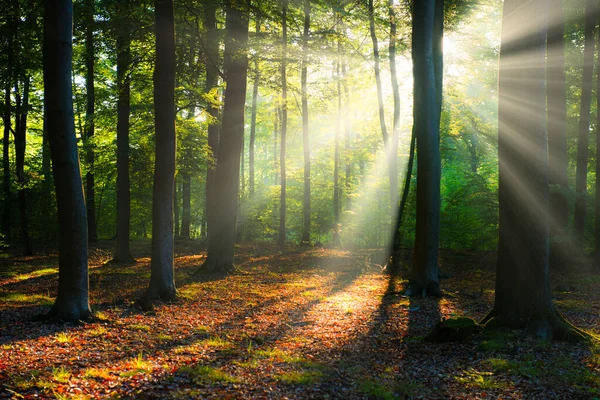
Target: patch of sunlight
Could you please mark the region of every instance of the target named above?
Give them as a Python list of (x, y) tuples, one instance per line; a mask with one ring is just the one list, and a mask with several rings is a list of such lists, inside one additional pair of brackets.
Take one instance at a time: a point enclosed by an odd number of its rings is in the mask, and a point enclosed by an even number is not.
[(107, 331), (108, 332), (106, 328), (104, 326), (98, 325), (98, 326), (93, 328), (88, 331), (88, 334), (93, 337), (100, 337), (106, 335)]
[(303, 386), (312, 385), (323, 379), (324, 375), (322, 371), (318, 370), (302, 370), (298, 371), (293, 371), (285, 373), (277, 374), (274, 377), (275, 380), (283, 382), (289, 384)]
[(191, 366), (183, 366), (177, 371), (187, 375), (194, 383), (199, 384), (226, 383), (234, 383), (239, 382), (237, 378), (220, 369), (204, 365), (195, 365)]
[(21, 304), (44, 305), (53, 305), (54, 299), (47, 295), (34, 294), (16, 293), (2, 293), (0, 296), (0, 302), (15, 303)]
[(457, 376), (453, 377), (456, 381), (465, 385), (470, 388), (478, 388), (483, 390), (496, 389), (501, 389), (506, 387), (506, 383), (498, 381), (494, 378), (492, 372), (483, 372), (475, 370), (472, 368), (468, 368), (467, 370), (463, 371)]
[(102, 379), (106, 380), (110, 379), (110, 372), (108, 369), (100, 368), (89, 368), (85, 370), (84, 375), (83, 373), (84, 378), (93, 379)]
[(207, 288), (203, 288), (202, 284), (197, 283), (193, 283), (185, 286), (181, 288), (178, 288), (177, 292), (178, 296), (184, 299), (189, 300), (194, 300), (198, 299), (199, 295), (203, 290), (208, 291)]
[(151, 331), (151, 328), (149, 326), (142, 324), (132, 324), (131, 326), (130, 324), (130, 329), (138, 331), (149, 332)]
[(157, 333), (156, 339), (159, 341), (171, 341), (173, 339), (172, 336), (166, 334), (160, 333), (158, 335)]
[(510, 375), (515, 375), (531, 379), (540, 375), (541, 374), (541, 370), (538, 364), (531, 360), (527, 361), (520, 361), (508, 360), (500, 358), (491, 358), (485, 361), (495, 373), (506, 373)]
[(233, 343), (222, 338), (218, 336), (214, 336), (207, 339), (201, 341), (200, 344), (201, 344), (210, 348), (228, 349), (233, 348)]
[(150, 373), (153, 371), (153, 367), (151, 363), (144, 359), (143, 352), (140, 352), (137, 356), (127, 362), (127, 367), (131, 370), (120, 374), (123, 376), (131, 376), (135, 375), (139, 373)]
[(554, 300), (555, 305), (559, 306), (560, 308), (567, 309), (572, 311), (583, 312), (590, 310), (590, 303), (580, 299), (562, 299), (560, 300)]
[(18, 281), (22, 281), (34, 278), (53, 274), (58, 273), (58, 269), (56, 268), (43, 268), (45, 269), (35, 270), (33, 271), (28, 273), (15, 275), (13, 279)]
[(55, 368), (53, 369), (52, 376), (54, 381), (61, 383), (66, 383), (70, 380), (71, 374), (65, 367), (61, 366), (62, 367)]
[(55, 338), (58, 343), (60, 343), (64, 344), (73, 342), (75, 340), (76, 336), (72, 335), (67, 332), (58, 332), (60, 333), (56, 334)]

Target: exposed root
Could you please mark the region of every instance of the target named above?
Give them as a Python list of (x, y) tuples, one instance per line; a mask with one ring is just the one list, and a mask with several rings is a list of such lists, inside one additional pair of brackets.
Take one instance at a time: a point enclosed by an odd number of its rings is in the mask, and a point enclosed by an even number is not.
[(409, 281), (409, 286), (405, 293), (406, 296), (411, 297), (421, 296), (422, 297), (432, 296), (435, 297), (441, 297), (442, 293), (438, 282), (434, 281), (430, 281), (425, 284), (413, 281)]

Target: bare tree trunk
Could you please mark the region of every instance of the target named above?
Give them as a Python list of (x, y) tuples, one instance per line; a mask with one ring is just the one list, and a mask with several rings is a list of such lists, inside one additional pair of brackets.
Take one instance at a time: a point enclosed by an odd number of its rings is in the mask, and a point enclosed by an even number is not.
[(76, 321), (91, 318), (89, 302), (87, 214), (84, 197), (75, 133), (71, 79), (73, 10), (71, 0), (44, 0), (44, 45), (43, 52), (44, 74), (44, 100), (57, 200), (59, 229), (59, 267), (58, 290), (56, 301), (46, 317), (51, 319)]
[(94, 157), (94, 146), (91, 141), (94, 135), (95, 119), (94, 111), (95, 101), (94, 72), (94, 0), (86, 0), (84, 5), (85, 9), (85, 20), (86, 30), (85, 49), (86, 53), (85, 57), (86, 69), (86, 95), (87, 99), (86, 108), (85, 131), (84, 139), (86, 150), (86, 158), (88, 170), (86, 176), (86, 199), (88, 226), (88, 238), (90, 242), (97, 242), (97, 231), (95, 203)]
[(180, 232), (180, 223), (179, 225), (180, 217), (179, 209), (178, 192), (177, 177), (174, 178), (173, 199), (173, 212), (174, 216), (173, 220), (174, 226), (173, 231), (174, 229), (174, 237), (178, 239)]
[(577, 198), (575, 206), (574, 221), (575, 235), (583, 250), (585, 238), (585, 220), (587, 208), (586, 204), (587, 184), (587, 169), (589, 149), (589, 131), (591, 115), (590, 111), (591, 107), (592, 93), (593, 62), (595, 45), (594, 40), (594, 32), (597, 20), (594, 17), (594, 12), (597, 4), (592, 0), (586, 0), (585, 38), (584, 57), (582, 89), (580, 112), (579, 131), (577, 153), (576, 188)]
[[(333, 206), (334, 216), (333, 239), (333, 246), (337, 247), (341, 246), (340, 205), (339, 165), (340, 163), (340, 145), (339, 143), (341, 134), (342, 114), (341, 64), (341, 52), (342, 52), (340, 39), (338, 36), (338, 53), (335, 68), (335, 74), (337, 91), (338, 111), (337, 123), (335, 132), (334, 155), (334, 166), (333, 177), (334, 181)], [(338, 15), (338, 27), (340, 23), (339, 21), (340, 17)]]
[(129, 1), (121, 2), (117, 11), (120, 16), (118, 20), (116, 45), (117, 49), (117, 165), (117, 235), (114, 262), (130, 263), (135, 261), (130, 253), (130, 221), (131, 217), (130, 200), (129, 153), (129, 128), (130, 106), (131, 58), (130, 45), (131, 40), (129, 29), (124, 22), (131, 12)]
[[(596, 182), (595, 205), (595, 241), (594, 260), (596, 269), (600, 269), (600, 179), (598, 179), (598, 173), (596, 173)], [(597, 108), (596, 113), (596, 144), (600, 143), (600, 113)], [(600, 68), (598, 68), (597, 73), (596, 104), (600, 104)], [(596, 163), (596, 171), (600, 171), (600, 146), (597, 144)], [(599, 31), (598, 40), (598, 47), (600, 50), (600, 33)], [(598, 59), (598, 65), (600, 65), (600, 52), (599, 50)]]
[(24, 80), (22, 100), (19, 92), (18, 83), (15, 87), (16, 107), (15, 118), (16, 122), (15, 131), (15, 136), (16, 174), (18, 185), (19, 212), (20, 220), (21, 239), (24, 255), (32, 255), (30, 243), (28, 227), (26, 189), (26, 182), (24, 169), (25, 163), (26, 138), (27, 128), (27, 120), (29, 104), (30, 78), (26, 76)]
[(283, 0), (282, 11), (282, 49), (281, 72), (282, 94), (282, 108), (281, 131), (280, 154), (280, 171), (281, 179), (280, 184), (281, 188), (280, 195), (280, 219), (278, 243), (279, 247), (283, 249), (286, 239), (286, 186), (287, 182), (286, 171), (286, 147), (287, 125), (287, 63), (287, 16), (288, 0)]
[(499, 237), (496, 286), (494, 308), (484, 320), (487, 324), (486, 329), (503, 326), (515, 329), (524, 329), (529, 333), (544, 339), (564, 339), (575, 340), (582, 337), (576, 330), (570, 328), (554, 310), (549, 283), (549, 203), (545, 87), (546, 74), (545, 65), (546, 24), (549, 5), (547, 0), (539, 0), (524, 2), (517, 0), (506, 0), (504, 4), (503, 25), (500, 54), (499, 89), (499, 223)]
[(215, 226), (209, 242), (208, 256), (201, 270), (210, 272), (228, 272), (233, 270), (234, 248), (236, 236), (237, 205), (239, 196), (240, 164), (240, 156), (243, 144), (245, 100), (248, 61), (247, 57), (248, 25), (248, 10), (249, 4), (241, 4), (233, 0), (229, 0), (226, 6), (226, 36), (224, 60), (226, 79), (226, 84), (221, 138), (219, 147), (215, 180), (217, 185), (215, 196), (215, 220), (219, 222)]
[(564, 239), (567, 233), (568, 221), (568, 202), (565, 192), (568, 188), (567, 169), (568, 165), (566, 132), (567, 124), (566, 78), (565, 65), (565, 43), (564, 39), (565, 29), (564, 21), (563, 0), (550, 0), (550, 5), (554, 18), (548, 27), (547, 50), (547, 89), (548, 119), (549, 183), (557, 186), (550, 194), (550, 233), (552, 237), (560, 239), (551, 243), (550, 252), (550, 265), (560, 265), (567, 261), (567, 257)]
[(182, 214), (180, 236), (181, 238), (190, 239), (191, 223), (191, 177), (189, 173), (183, 172), (182, 175)]
[(152, 224), (152, 247), (150, 284), (146, 293), (145, 299), (149, 300), (160, 299), (173, 299), (176, 295), (173, 262), (173, 197), (176, 156), (175, 111), (175, 38), (173, 0), (155, 0), (156, 33), (156, 61), (154, 75), (154, 99), (156, 135), (156, 150), (153, 191)]
[(11, 83), (13, 74), (12, 67), (12, 44), (13, 42), (12, 35), (9, 35), (8, 42), (9, 53), (7, 67), (7, 76), (5, 90), (5, 107), (3, 115), (4, 132), (3, 137), (3, 219), (2, 232), (7, 238), (9, 235), (10, 228), (11, 198), (10, 168), (9, 155), (10, 133), (12, 124), (11, 121)]
[(439, 286), (438, 257), (440, 218), (440, 185), (441, 167), (439, 143), (440, 139), (439, 132), (441, 103), (441, 96), (438, 92), (440, 85), (438, 78), (440, 73), (435, 41), (440, 39), (436, 20), (439, 16), (436, 7), (442, 6), (435, 0), (427, 0), (420, 2), (415, 2), (413, 12), (413, 23), (412, 46), (414, 85), (415, 89), (414, 100), (414, 125), (417, 143), (417, 216), (415, 240), (415, 262), (411, 276), (407, 295), (432, 295), (437, 296), (441, 294)]
[(395, 210), (398, 206), (398, 196), (399, 192), (398, 181), (398, 146), (400, 126), (400, 96), (397, 76), (396, 59), (396, 50), (397, 32), (396, 15), (394, 9), (393, 0), (388, 0), (388, 12), (390, 20), (390, 30), (389, 53), (390, 71), (393, 99), (393, 108), (394, 106), (392, 134), (389, 141), (389, 146), (387, 150), (389, 159), (390, 191), (390, 198), (392, 210)]
[[(256, 128), (257, 110), (257, 106), (259, 91), (260, 73), (257, 58), (254, 61), (254, 76), (252, 100), (251, 122), (249, 144), (249, 191), (250, 197), (254, 197), (255, 187), (255, 148)], [(259, 32), (260, 26), (257, 18), (257, 33)]]
[[(207, 168), (206, 189), (206, 203), (207, 237), (210, 244), (212, 233), (215, 231), (217, 222), (216, 217), (216, 186), (215, 175), (219, 142), (219, 109), (212, 100), (207, 103), (207, 111), (211, 118), (208, 128), (208, 146), (211, 152), (211, 157), (209, 157)], [(206, 49), (206, 68), (205, 91), (207, 94), (216, 89), (218, 82), (219, 72), (217, 67), (217, 63), (219, 58), (219, 41), (217, 32), (216, 11), (216, 4), (212, 1), (208, 1), (204, 3), (204, 23), (206, 31), (207, 44)]]
[(311, 11), (310, 0), (304, 0), (304, 26), (302, 46), (301, 88), (302, 96), (301, 102), (302, 104), (302, 121), (303, 143), (304, 167), (304, 181), (303, 204), (303, 226), (301, 244), (310, 244), (311, 207), (311, 169), (309, 139), (309, 122), (308, 99), (307, 86), (308, 64), (308, 45), (310, 30), (310, 13)]

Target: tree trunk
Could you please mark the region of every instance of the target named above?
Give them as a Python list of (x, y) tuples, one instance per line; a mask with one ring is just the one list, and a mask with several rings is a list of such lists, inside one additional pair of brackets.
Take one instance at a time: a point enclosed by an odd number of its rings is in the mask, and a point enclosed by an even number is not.
[(278, 135), (279, 137), (281, 107), (277, 106), (276, 107), (274, 115), (273, 138), (273, 161), (274, 179), (273, 184), (276, 185), (279, 183), (278, 160)]
[(87, 214), (84, 198), (74, 125), (73, 100), (71, 80), (73, 7), (71, 0), (44, 0), (44, 40), (43, 53), (44, 75), (44, 101), (58, 209), (59, 234), (59, 265), (58, 292), (56, 301), (46, 317), (58, 320), (81, 320), (90, 318), (91, 314), (89, 303)]
[(176, 155), (175, 114), (175, 31), (174, 27), (173, 0), (155, 0), (156, 33), (156, 61), (154, 75), (154, 98), (156, 137), (156, 148), (153, 193), (152, 218), (152, 243), (150, 284), (145, 296), (146, 300), (165, 299), (173, 299), (176, 295), (173, 262), (173, 197)]
[[(334, 217), (333, 238), (333, 246), (337, 247), (341, 246), (340, 205), (339, 165), (340, 163), (340, 146), (339, 144), (341, 132), (342, 114), (341, 72), (341, 47), (340, 40), (338, 37), (338, 55), (335, 68), (336, 68), (335, 74), (337, 90), (338, 112), (337, 123), (335, 132), (334, 155), (334, 166), (333, 177), (334, 181), (333, 204)], [(338, 15), (338, 27), (339, 25), (339, 17)]]
[[(212, 156), (208, 158), (206, 185), (206, 208), (207, 234), (208, 242), (210, 243), (213, 231), (214, 233), (218, 220), (216, 220), (216, 185), (215, 176), (217, 161), (217, 157), (219, 142), (219, 110), (216, 104), (216, 99), (217, 95), (215, 93), (215, 100), (211, 99), (207, 103), (207, 112), (211, 118), (208, 128), (208, 146)], [(217, 66), (219, 55), (219, 41), (217, 32), (216, 11), (216, 4), (212, 1), (208, 1), (204, 3), (204, 23), (206, 31), (206, 66), (205, 93), (211, 93), (217, 89), (219, 73)]]
[(414, 94), (414, 125), (417, 143), (417, 213), (414, 264), (407, 295), (440, 295), (438, 271), (438, 257), (440, 218), (440, 184), (441, 168), (439, 144), (440, 109), (441, 109), (439, 89), (437, 51), (436, 40), (442, 40), (438, 38), (436, 0), (415, 2), (413, 12), (412, 54), (413, 58)]
[(400, 96), (397, 76), (396, 59), (396, 48), (397, 32), (396, 15), (394, 9), (394, 0), (388, 0), (388, 10), (390, 21), (390, 30), (389, 53), (390, 71), (393, 99), (393, 119), (392, 134), (389, 141), (389, 145), (386, 150), (389, 158), (390, 199), (392, 213), (398, 208), (398, 196), (399, 192), (398, 183), (398, 146), (400, 126)]
[(18, 85), (15, 86), (16, 107), (15, 118), (16, 122), (15, 131), (15, 136), (16, 174), (18, 185), (19, 213), (20, 220), (21, 238), (24, 255), (32, 255), (29, 237), (27, 214), (26, 183), (24, 170), (25, 162), (26, 139), (27, 127), (27, 120), (29, 104), (30, 78), (25, 76), (23, 88), (23, 98), (21, 99), (19, 92)]
[[(595, 241), (594, 260), (596, 269), (600, 269), (600, 179), (598, 179), (598, 172), (596, 174), (595, 212)], [(597, 145), (596, 150), (596, 172), (600, 170), (600, 146), (597, 144), (600, 143), (600, 113), (597, 108), (596, 113), (596, 141)], [(600, 104), (600, 67), (597, 71), (596, 104)], [(600, 33), (599, 31), (598, 40), (598, 49), (600, 49)], [(598, 56), (598, 65), (600, 65), (600, 50)]]
[(86, 158), (88, 170), (86, 176), (86, 199), (88, 226), (88, 238), (90, 242), (97, 242), (97, 234), (94, 184), (94, 146), (91, 141), (94, 135), (95, 118), (94, 113), (95, 98), (94, 77), (94, 0), (86, 0), (84, 5), (85, 9), (85, 20), (86, 30), (85, 49), (86, 53), (85, 57), (86, 71), (86, 95), (87, 99), (86, 108), (85, 133), (84, 137), (86, 150)]
[[(125, 263), (130, 263), (135, 261), (130, 253), (130, 221), (131, 217), (130, 198), (129, 155), (129, 128), (130, 106), (130, 87), (131, 77), (130, 72), (131, 60), (130, 43), (131, 39), (129, 30), (126, 24), (118, 21), (117, 46), (117, 158), (117, 230), (116, 249), (114, 257), (114, 262)], [(128, 2), (123, 2), (123, 7), (119, 7), (118, 12), (120, 16), (128, 16), (130, 12)], [(126, 18), (119, 18), (123, 22)]]
[(499, 131), (498, 135), (499, 177), (499, 237), (495, 299), (493, 310), (484, 320), (489, 328), (505, 326), (515, 329), (522, 329), (543, 339), (581, 337), (569, 328), (554, 310), (549, 283), (549, 203), (545, 89), (545, 61), (546, 23), (549, 7), (548, 0), (539, 0), (524, 2), (517, 0), (506, 0), (504, 6), (499, 75)]
[(282, 94), (282, 107), (280, 153), (280, 173), (281, 177), (280, 186), (280, 220), (278, 242), (279, 247), (283, 249), (286, 239), (286, 186), (287, 182), (286, 171), (286, 147), (287, 125), (287, 63), (287, 16), (288, 0), (283, 0), (282, 13), (282, 49), (281, 72)]
[(310, 13), (311, 11), (310, 0), (304, 0), (304, 26), (302, 46), (301, 86), (302, 123), (303, 143), (304, 167), (303, 213), (303, 227), (301, 241), (302, 244), (310, 244), (311, 207), (311, 169), (309, 139), (309, 124), (308, 101), (307, 85), (308, 65), (308, 45), (310, 30)]
[(577, 197), (575, 206), (574, 221), (575, 235), (582, 249), (584, 248), (585, 236), (585, 220), (587, 208), (586, 204), (587, 186), (587, 169), (589, 149), (589, 142), (590, 114), (592, 95), (593, 62), (594, 54), (594, 32), (597, 20), (594, 18), (596, 3), (592, 0), (587, 0), (586, 3), (584, 58), (580, 112), (579, 130), (577, 152), (576, 187)]
[(368, 8), (370, 28), (370, 33), (373, 45), (374, 63), (374, 69), (376, 81), (379, 117), (384, 146), (387, 150), (388, 144), (388, 136), (385, 118), (381, 79), (380, 72), (380, 58), (378, 46), (378, 40), (376, 35), (374, 19), (374, 7), (373, 0), (368, 0)]
[(174, 237), (177, 238), (179, 237), (180, 229), (180, 223), (179, 225), (180, 218), (179, 207), (178, 194), (177, 177), (174, 178), (173, 199), (173, 212), (174, 216), (173, 220), (174, 228), (173, 227), (174, 233)]
[[(249, 144), (249, 192), (251, 199), (254, 195), (255, 189), (255, 146), (256, 130), (257, 108), (259, 90), (260, 74), (257, 58), (254, 61), (254, 76), (252, 100), (251, 122)], [(257, 34), (260, 30), (258, 19), (257, 22)]]
[[(4, 134), (3, 135), (3, 218), (2, 233), (7, 237), (9, 236), (10, 226), (10, 217), (11, 193), (9, 151), (11, 123), (11, 91), (12, 69), (12, 58), (9, 54), (7, 69), (7, 77), (5, 89), (5, 107), (3, 115)], [(12, 47), (12, 35), (9, 35), (9, 48)]]
[(234, 247), (236, 236), (237, 205), (239, 193), (240, 165), (240, 156), (243, 143), (246, 82), (248, 64), (246, 47), (248, 39), (248, 4), (239, 5), (237, 1), (229, 0), (226, 6), (226, 38), (224, 58), (226, 85), (220, 144), (218, 154), (215, 180), (216, 184), (215, 199), (215, 220), (220, 223), (215, 224), (209, 243), (208, 256), (202, 269), (209, 272), (229, 272), (233, 270)]
[(567, 169), (568, 165), (566, 132), (567, 126), (566, 80), (565, 65), (565, 44), (564, 40), (565, 28), (564, 21), (563, 0), (550, 0), (550, 7), (553, 11), (552, 23), (548, 26), (547, 49), (547, 92), (548, 120), (549, 184), (557, 186), (550, 192), (550, 236), (559, 239), (551, 243), (550, 252), (550, 265), (561, 265), (568, 261), (565, 247), (564, 238), (567, 234), (568, 222), (568, 204), (566, 193), (568, 188)]
[(191, 211), (191, 177), (189, 173), (184, 172), (182, 175), (182, 214), (180, 236), (181, 238), (190, 239)]

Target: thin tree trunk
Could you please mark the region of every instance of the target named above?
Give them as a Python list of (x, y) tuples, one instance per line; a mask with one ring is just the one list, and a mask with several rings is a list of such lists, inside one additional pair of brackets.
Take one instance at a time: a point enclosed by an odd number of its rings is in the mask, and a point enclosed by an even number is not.
[(436, 20), (438, 16), (435, 0), (415, 2), (413, 12), (412, 56), (415, 93), (414, 98), (414, 125), (417, 143), (417, 216), (415, 240), (415, 262), (410, 280), (410, 286), (406, 295), (440, 295), (438, 265), (439, 230), (440, 226), (440, 184), (441, 168), (439, 142), (440, 111), (441, 107), (440, 102), (441, 96), (438, 92), (439, 87), (436, 54), (436, 40), (441, 39), (437, 37)]
[[(595, 252), (594, 250), (595, 265), (596, 269), (600, 269), (600, 179), (598, 179), (598, 173), (596, 173), (595, 214)], [(600, 146), (597, 144), (600, 143), (600, 113), (597, 107), (596, 114), (596, 140), (597, 146), (596, 151), (596, 171), (600, 171)], [(600, 66), (597, 70), (596, 104), (600, 106)], [(599, 31), (598, 40), (598, 49), (600, 49), (600, 33)], [(598, 56), (598, 65), (600, 65), (600, 50)]]
[(303, 143), (304, 167), (303, 215), (303, 226), (301, 244), (310, 244), (311, 200), (311, 169), (309, 139), (309, 122), (308, 99), (307, 85), (308, 65), (308, 45), (310, 30), (310, 13), (311, 11), (310, 0), (304, 0), (304, 26), (302, 46), (301, 88), (302, 96), (301, 102), (302, 104), (302, 121)]
[(189, 173), (182, 173), (182, 215), (180, 237), (187, 239), (189, 239), (191, 235), (191, 177)]
[(282, 49), (281, 72), (282, 94), (281, 143), (280, 141), (280, 172), (281, 178), (280, 185), (281, 189), (280, 194), (280, 218), (278, 244), (280, 248), (284, 247), (286, 239), (286, 186), (287, 182), (286, 171), (286, 147), (287, 125), (287, 63), (287, 16), (288, 0), (283, 0), (282, 13)]
[(587, 0), (586, 5), (584, 57), (580, 112), (579, 130), (577, 152), (576, 186), (577, 198), (575, 206), (574, 221), (575, 235), (583, 250), (585, 238), (585, 220), (587, 209), (586, 201), (587, 187), (587, 169), (589, 149), (589, 132), (591, 116), (590, 114), (592, 95), (593, 62), (595, 45), (594, 40), (594, 33), (597, 20), (593, 17), (596, 6), (596, 2), (592, 0)]
[(71, 76), (72, 50), (72, 27), (73, 15), (72, 2), (68, 0), (44, 0), (44, 39), (43, 54), (44, 76), (44, 100), (57, 200), (59, 229), (59, 265), (58, 292), (56, 301), (46, 317), (59, 320), (69, 320), (73, 321), (87, 319), (91, 316), (89, 301), (87, 214), (84, 196), (75, 133)]
[(393, 119), (392, 134), (389, 141), (389, 146), (387, 150), (389, 162), (390, 196), (391, 206), (391, 210), (395, 210), (398, 206), (398, 196), (399, 192), (398, 181), (398, 146), (400, 126), (400, 98), (397, 74), (396, 61), (396, 51), (397, 31), (396, 16), (393, 3), (393, 0), (388, 0), (388, 12), (390, 20), (390, 30), (389, 53), (390, 71), (393, 99)]
[(180, 214), (179, 209), (178, 192), (177, 177), (175, 177), (174, 182), (173, 196), (174, 226), (174, 238), (178, 238), (180, 234)]
[[(11, 124), (11, 91), (12, 69), (12, 57), (9, 53), (7, 68), (7, 77), (5, 89), (5, 107), (3, 115), (4, 132), (3, 139), (3, 222), (2, 231), (6, 238), (9, 236), (10, 226), (10, 216), (11, 194), (9, 150)], [(12, 47), (12, 35), (9, 35), (8, 43), (9, 49)]]
[[(216, 219), (216, 186), (215, 175), (219, 142), (219, 110), (212, 98), (207, 104), (207, 112), (211, 118), (208, 128), (208, 146), (212, 155), (208, 160), (205, 196), (206, 194), (206, 210), (205, 214), (207, 223), (207, 237), (209, 242), (218, 222)], [(206, 31), (206, 56), (207, 60), (205, 66), (206, 71), (205, 88), (206, 94), (217, 89), (219, 72), (217, 67), (217, 63), (219, 58), (219, 41), (217, 33), (216, 8), (216, 4), (212, 1), (208, 1), (204, 3), (204, 24)]]
[(86, 108), (85, 133), (84, 137), (86, 150), (86, 158), (88, 170), (86, 176), (86, 200), (88, 224), (88, 238), (90, 242), (97, 242), (97, 227), (95, 215), (95, 198), (94, 157), (94, 147), (92, 143), (92, 139), (94, 135), (95, 121), (94, 111), (95, 99), (94, 74), (94, 0), (86, 0), (84, 5), (85, 9), (85, 18), (86, 30), (85, 49), (86, 53), (85, 57), (86, 69), (86, 95), (87, 99)]
[(248, 25), (248, 4), (240, 5), (237, 1), (229, 0), (226, 6), (226, 36), (224, 60), (226, 83), (222, 128), (216, 168), (215, 218), (219, 223), (215, 225), (208, 247), (208, 257), (201, 269), (210, 272), (228, 272), (233, 270), (234, 248), (236, 236), (237, 202), (238, 203), (240, 181), (240, 158), (243, 142), (246, 84), (248, 61), (247, 57)]
[(274, 116), (273, 139), (273, 159), (274, 179), (273, 184), (276, 185), (279, 183), (278, 158), (279, 147), (278, 144), (278, 136), (279, 136), (281, 108), (280, 106), (276, 106)]
[[(257, 58), (254, 61), (254, 76), (252, 100), (251, 122), (249, 144), (249, 191), (250, 197), (254, 197), (255, 187), (255, 147), (256, 129), (257, 107), (259, 89), (260, 73)], [(257, 22), (257, 33), (259, 28), (258, 21)]]
[[(334, 169), (333, 173), (334, 183), (333, 204), (334, 218), (333, 241), (333, 245), (338, 248), (341, 244), (341, 236), (340, 232), (341, 228), (340, 223), (340, 195), (339, 174), (340, 152), (340, 147), (339, 143), (341, 134), (342, 108), (341, 77), (341, 45), (339, 37), (338, 40), (338, 55), (335, 67), (336, 84), (337, 90), (338, 114), (335, 133), (334, 154)], [(338, 25), (339, 23), (339, 16), (338, 18)]]
[(374, 7), (373, 0), (368, 0), (368, 8), (370, 28), (370, 33), (373, 45), (374, 63), (374, 69), (376, 81), (378, 104), (379, 118), (384, 145), (387, 150), (388, 144), (388, 136), (385, 118), (381, 79), (380, 72), (380, 56), (378, 46), (378, 40), (376, 35), (374, 19)]
[(350, 101), (346, 67), (346, 62), (342, 58), (342, 77), (344, 97), (344, 105), (345, 123), (344, 127), (345, 131), (344, 138), (344, 153), (345, 175), (344, 183), (345, 189), (345, 203), (346, 209), (350, 209), (351, 177), (352, 166), (350, 160), (351, 160), (350, 139), (351, 130), (349, 108)]
[[(130, 69), (131, 63), (130, 40), (130, 33), (125, 23), (118, 22), (117, 45), (117, 150), (117, 235), (114, 262), (130, 263), (135, 261), (130, 253), (130, 221), (131, 217), (130, 198), (129, 155), (129, 128), (130, 106), (130, 84), (131, 80)], [(119, 15), (127, 17), (131, 11), (127, 2), (123, 2), (118, 10)]]
[(173, 197), (176, 155), (175, 114), (175, 38), (173, 0), (155, 0), (156, 33), (156, 61), (154, 75), (154, 98), (156, 137), (156, 149), (153, 194), (152, 221), (152, 248), (150, 284), (146, 293), (145, 299), (150, 301), (156, 299), (173, 299), (176, 295), (173, 262)]
[(26, 139), (27, 127), (27, 120), (29, 104), (30, 78), (25, 76), (23, 90), (23, 98), (21, 99), (17, 84), (15, 87), (16, 107), (15, 118), (16, 122), (15, 131), (16, 174), (18, 185), (19, 212), (20, 220), (21, 239), (24, 255), (32, 255), (29, 237), (27, 214), (26, 183), (24, 170), (25, 162)]
[(564, 21), (563, 0), (551, 0), (550, 5), (554, 18), (548, 28), (547, 49), (547, 91), (548, 119), (549, 184), (557, 186), (550, 192), (550, 233), (552, 237), (560, 239), (551, 243), (550, 252), (550, 265), (560, 265), (567, 262), (567, 257), (564, 239), (567, 233), (568, 221), (568, 204), (566, 193), (568, 188), (567, 169), (568, 165), (566, 132), (567, 124), (566, 78), (565, 65), (565, 43), (564, 39), (565, 29)]

